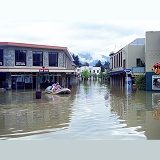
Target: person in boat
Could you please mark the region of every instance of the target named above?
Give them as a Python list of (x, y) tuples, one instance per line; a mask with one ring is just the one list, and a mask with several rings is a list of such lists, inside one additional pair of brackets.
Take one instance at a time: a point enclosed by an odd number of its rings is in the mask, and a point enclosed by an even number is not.
[(54, 86), (53, 92), (55, 92), (60, 89), (61, 89), (61, 85), (60, 87), (59, 82), (57, 82), (55, 88)]
[(56, 85), (55, 81), (52, 85), (52, 91)]

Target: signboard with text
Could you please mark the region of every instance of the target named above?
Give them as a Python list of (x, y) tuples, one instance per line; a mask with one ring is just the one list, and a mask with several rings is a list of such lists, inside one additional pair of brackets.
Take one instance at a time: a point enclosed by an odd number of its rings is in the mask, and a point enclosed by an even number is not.
[(152, 75), (152, 90), (160, 90), (160, 75)]
[(49, 69), (43, 68), (41, 69), (39, 69), (39, 73), (41, 74), (45, 74), (49, 73)]
[(127, 73), (131, 72), (131, 69), (124, 69), (124, 72), (129, 72)]

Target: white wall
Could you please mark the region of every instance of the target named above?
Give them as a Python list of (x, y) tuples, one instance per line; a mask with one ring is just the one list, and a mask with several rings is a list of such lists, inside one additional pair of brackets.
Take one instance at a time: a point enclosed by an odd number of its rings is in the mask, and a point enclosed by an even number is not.
[(101, 67), (96, 67), (88, 66), (90, 67), (86, 66), (83, 66), (79, 68), (80, 72), (80, 73), (86, 70), (88, 70), (90, 72), (91, 70), (91, 74), (93, 74), (95, 70), (96, 75), (97, 73), (98, 75), (101, 71)]

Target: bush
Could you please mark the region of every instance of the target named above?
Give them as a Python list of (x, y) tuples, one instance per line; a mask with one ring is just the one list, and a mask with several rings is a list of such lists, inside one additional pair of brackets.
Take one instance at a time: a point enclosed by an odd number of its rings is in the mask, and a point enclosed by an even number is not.
[(146, 77), (144, 75), (140, 75), (135, 78), (135, 82), (137, 89), (142, 90), (146, 90)]

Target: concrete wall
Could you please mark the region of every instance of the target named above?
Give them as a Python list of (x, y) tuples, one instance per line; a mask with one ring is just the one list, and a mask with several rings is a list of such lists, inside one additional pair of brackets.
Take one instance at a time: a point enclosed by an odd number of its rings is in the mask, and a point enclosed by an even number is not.
[(146, 43), (145, 52), (146, 74), (146, 90), (148, 91), (152, 90), (152, 75), (156, 75), (155, 74), (152, 70), (153, 65), (156, 63), (160, 63), (160, 31), (147, 31), (146, 34)]
[[(136, 61), (137, 58), (139, 58), (143, 61), (141, 62), (145, 62), (145, 45), (132, 45), (130, 44), (126, 46), (119, 52), (122, 52), (122, 66), (118, 67), (112, 69), (112, 71), (117, 71), (122, 70), (126, 68), (128, 69), (132, 69), (132, 67), (136, 67), (137, 66)], [(112, 60), (111, 62), (111, 67), (112, 65)], [(114, 65), (114, 60), (113, 62), (113, 67)], [(124, 62), (125, 59), (125, 64), (123, 64)], [(118, 54), (117, 52), (115, 55)]]
[(152, 72), (152, 68), (155, 63), (160, 62), (160, 31), (149, 31), (147, 32), (146, 33), (146, 44), (145, 51), (146, 67), (146, 72)]
[[(4, 66), (7, 67), (5, 66), (11, 67), (15, 67), (15, 52), (16, 48), (18, 50), (25, 50), (27, 51), (26, 60), (26, 66), (22, 66), (25, 67), (32, 67), (33, 65), (32, 51), (42, 51), (43, 53), (43, 66), (48, 67), (49, 67), (49, 63), (48, 52), (58, 52), (58, 67), (69, 68), (73, 68), (72, 66), (72, 62), (68, 56), (62, 51), (51, 50), (41, 49), (37, 49), (18, 47), (2, 47), (0, 48), (4, 49)], [(3, 67), (2, 65), (1, 67)], [(18, 67), (17, 65), (16, 67)]]
[[(4, 66), (8, 66), (13, 67), (15, 66), (15, 59), (14, 56), (15, 58), (14, 54), (15, 56), (14, 51), (13, 49), (4, 49)], [(1, 65), (1, 67), (2, 67), (2, 66)]]
[(128, 48), (128, 53), (129, 51), (128, 58), (128, 62), (127, 67), (129, 68), (136, 67), (137, 66), (136, 62), (136, 58), (137, 60), (138, 58), (142, 60), (143, 63), (145, 60), (145, 45), (129, 45)]

